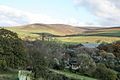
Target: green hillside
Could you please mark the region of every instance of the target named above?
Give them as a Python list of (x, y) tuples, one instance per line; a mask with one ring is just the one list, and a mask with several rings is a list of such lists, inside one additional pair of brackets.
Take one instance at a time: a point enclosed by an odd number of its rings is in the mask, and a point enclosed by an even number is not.
[(52, 70), (50, 71), (56, 72), (54, 73), (65, 75), (67, 77), (69, 77), (76, 80), (98, 80), (96, 79), (84, 76), (79, 75), (74, 73), (61, 71), (57, 70), (50, 69)]
[(67, 35), (74, 34), (83, 33), (81, 32), (85, 31), (85, 29), (74, 27), (70, 25), (58, 24), (30, 24), (28, 25), (19, 26), (13, 27), (7, 27), (7, 29), (20, 33), (22, 32), (23, 33), (27, 33), (25, 32), (29, 33), (34, 32), (40, 32), (38, 33), (43, 32), (54, 34), (57, 35)]
[[(103, 41), (112, 42), (118, 40), (120, 40), (120, 29), (119, 27), (111, 28), (103, 28), (87, 27), (78, 27), (69, 25), (59, 24), (30, 24), (28, 25), (21, 26), (11, 27), (5, 27), (5, 28), (14, 32), (18, 33), (19, 37), (21, 37), (23, 39), (27, 38), (32, 39), (37, 39), (39, 38), (39, 34), (42, 33), (48, 33), (59, 36), (63, 36), (61, 37), (56, 37), (56, 39), (61, 40), (59, 41), (70, 42), (94, 42), (98, 41), (98, 40), (102, 42)], [(36, 33), (38, 34), (35, 34)]]

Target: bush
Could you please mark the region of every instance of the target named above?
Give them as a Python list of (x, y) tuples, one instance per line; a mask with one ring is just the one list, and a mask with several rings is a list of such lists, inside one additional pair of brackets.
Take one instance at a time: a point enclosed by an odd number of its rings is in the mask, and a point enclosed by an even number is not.
[(4, 60), (0, 60), (0, 71), (5, 71), (7, 66), (6, 61)]
[(7, 67), (14, 68), (24, 67), (26, 63), (26, 59), (25, 48), (23, 42), (19, 37), (18, 39), (18, 35), (15, 33), (5, 29), (0, 29), (0, 59), (5, 62), (7, 63), (3, 64), (7, 66)]
[(111, 43), (107, 44), (103, 44), (105, 43), (99, 45), (98, 47), (100, 50), (104, 50), (104, 51), (112, 53), (118, 58), (120, 58), (120, 53), (119, 55), (120, 51), (120, 41), (118, 41)]
[(120, 79), (120, 73), (117, 74), (118, 80)]
[(98, 78), (102, 80), (117, 80), (117, 73), (113, 70), (106, 68), (107, 67), (103, 64), (98, 64), (95, 72), (93, 73), (94, 77)]
[(78, 57), (78, 62), (80, 67), (79, 70), (80, 73), (83, 73), (87, 75), (91, 76), (91, 73), (94, 72), (95, 68), (96, 70), (96, 65), (94, 61), (89, 55), (85, 54), (79, 54)]

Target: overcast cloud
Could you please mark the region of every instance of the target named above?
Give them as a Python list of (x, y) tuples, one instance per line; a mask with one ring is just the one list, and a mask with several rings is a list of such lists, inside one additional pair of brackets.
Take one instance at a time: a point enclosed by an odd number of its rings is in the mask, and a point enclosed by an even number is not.
[(79, 6), (77, 7), (81, 7), (81, 6), (86, 8), (90, 12), (97, 17), (98, 17), (98, 20), (100, 24), (105, 26), (110, 25), (117, 25), (115, 26), (120, 25), (120, 0), (74, 0), (75, 5)]
[[(4, 5), (0, 5), (0, 26), (11, 26), (27, 24), (38, 23), (56, 24), (58, 23), (59, 24), (66, 24), (75, 25), (84, 26), (89, 25), (96, 26), (100, 25), (98, 26), (120, 26), (120, 0), (73, 0), (73, 4), (78, 6), (74, 6), (76, 7), (83, 7), (89, 12), (96, 17), (98, 18), (94, 21), (89, 21), (89, 20), (85, 22), (83, 21), (84, 17), (82, 17), (82, 19), (78, 19), (77, 19), (74, 17), (69, 16), (71, 17), (64, 19), (59, 18), (58, 20), (58, 18), (54, 18), (54, 16), (45, 15), (44, 13), (40, 13), (36, 14), (30, 12), (18, 10), (18, 9), (8, 6)], [(81, 18), (81, 17), (82, 15), (77, 16), (79, 17)], [(98, 25), (96, 25), (94, 24), (98, 23)], [(55, 12), (54, 14), (56, 14)], [(68, 13), (69, 15), (69, 12)]]
[(8, 6), (2, 5), (0, 5), (0, 26), (17, 26), (26, 24), (39, 23), (54, 24), (63, 24), (78, 25), (86, 25), (83, 23), (78, 23), (78, 20), (75, 19), (71, 17), (71, 18), (65, 20), (64, 18), (64, 20), (60, 19), (58, 19), (42, 14), (36, 14), (32, 13), (19, 10), (16, 9)]
[(39, 14), (34, 14), (27, 12), (18, 10), (14, 8), (9, 7), (4, 5), (0, 5), (0, 21), (1, 19), (0, 24), (2, 25), (3, 24), (5, 26), (11, 26), (24, 24), (37, 23), (46, 23), (44, 22), (49, 23), (53, 23), (54, 21), (51, 17), (41, 14), (37, 15)]

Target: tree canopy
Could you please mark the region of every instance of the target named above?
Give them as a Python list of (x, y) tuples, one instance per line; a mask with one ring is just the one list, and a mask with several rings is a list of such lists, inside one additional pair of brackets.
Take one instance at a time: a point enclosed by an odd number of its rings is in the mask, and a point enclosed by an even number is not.
[(18, 36), (17, 34), (11, 31), (4, 29), (0, 29), (0, 63), (1, 61), (0, 65), (3, 65), (4, 62), (4, 66), (12, 68), (16, 68), (21, 67), (24, 65), (25, 65), (25, 60), (26, 62), (25, 58), (26, 54), (25, 55), (25, 50), (24, 45), (22, 41)]

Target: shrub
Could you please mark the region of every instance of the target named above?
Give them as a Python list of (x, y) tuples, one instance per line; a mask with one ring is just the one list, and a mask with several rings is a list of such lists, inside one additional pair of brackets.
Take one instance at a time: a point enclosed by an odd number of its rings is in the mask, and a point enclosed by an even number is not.
[(79, 54), (78, 57), (78, 62), (80, 67), (79, 70), (80, 73), (83, 73), (88, 75), (91, 76), (91, 73), (94, 72), (95, 68), (96, 70), (96, 65), (94, 61), (89, 55), (85, 54)]
[(25, 57), (26, 59), (25, 48), (23, 42), (19, 37), (18, 39), (18, 35), (15, 33), (5, 29), (0, 29), (0, 59), (1, 59), (6, 62), (6, 66), (8, 67), (15, 68), (24, 67), (26, 63)]
[(105, 65), (100, 63), (99, 65), (98, 63), (96, 70), (93, 75), (95, 75), (93, 76), (102, 80), (117, 80), (117, 73), (115, 71), (108, 68), (107, 69)]

